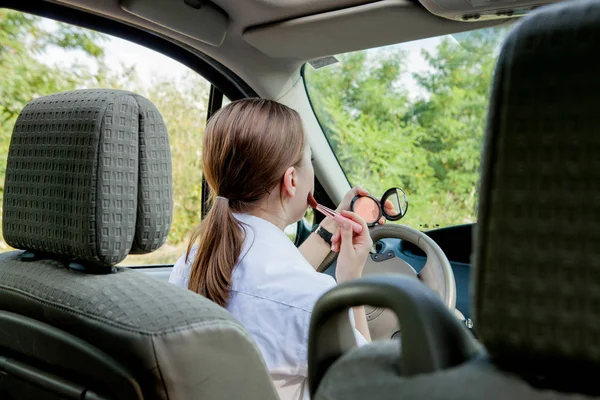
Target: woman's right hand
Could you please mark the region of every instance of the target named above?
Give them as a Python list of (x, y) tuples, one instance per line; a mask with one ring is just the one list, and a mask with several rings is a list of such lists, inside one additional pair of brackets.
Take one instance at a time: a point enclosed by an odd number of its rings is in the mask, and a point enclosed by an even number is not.
[(366, 222), (358, 214), (348, 211), (340, 211), (343, 216), (360, 224), (363, 228), (360, 234), (354, 234), (350, 224), (346, 224), (338, 229), (332, 240), (332, 250), (339, 253), (336, 270), (336, 279), (338, 283), (349, 281), (361, 277), (365, 262), (373, 245)]

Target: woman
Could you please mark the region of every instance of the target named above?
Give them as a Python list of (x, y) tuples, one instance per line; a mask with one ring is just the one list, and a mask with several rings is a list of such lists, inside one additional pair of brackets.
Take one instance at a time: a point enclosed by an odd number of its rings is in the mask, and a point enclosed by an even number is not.
[[(192, 238), (187, 253), (176, 262), (170, 277), (170, 282), (190, 289), (227, 308), (246, 328), (260, 349), (281, 399), (308, 399), (307, 374), (307, 343), (311, 312), (317, 299), (336, 284), (333, 277), (315, 271), (330, 250), (339, 251), (336, 272), (337, 283), (360, 277), (372, 243), (365, 222), (352, 212), (342, 211), (343, 215), (361, 224), (363, 228), (362, 234), (354, 235), (350, 226), (338, 227), (336, 222), (327, 218), (298, 250), (284, 232), (285, 227), (301, 219), (307, 208), (307, 196), (313, 191), (314, 177), (310, 148), (305, 138), (299, 113), (274, 101), (259, 99), (246, 99), (230, 103), (211, 118), (204, 133), (203, 154), (203, 171), (213, 197), (213, 206)], [(370, 341), (364, 307), (357, 307), (351, 313), (357, 340), (361, 345)], [(340, 208), (348, 208), (351, 199), (358, 193), (368, 194), (358, 187), (347, 194)], [(328, 234), (334, 235), (330, 242)]]

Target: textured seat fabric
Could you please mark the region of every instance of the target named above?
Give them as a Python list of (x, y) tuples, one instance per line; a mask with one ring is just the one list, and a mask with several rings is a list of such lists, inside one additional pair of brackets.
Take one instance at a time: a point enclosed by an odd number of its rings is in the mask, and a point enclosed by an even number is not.
[[(46, 260), (25, 263), (19, 259), (19, 251), (0, 254), (0, 309), (29, 317), (50, 324), (78, 337), (110, 355), (125, 366), (137, 380), (146, 398), (177, 399), (273, 399), (277, 397), (260, 353), (242, 326), (224, 309), (196, 294), (131, 270), (121, 269), (115, 274), (91, 275), (69, 270), (60, 261)], [(69, 354), (65, 354), (65, 368)]]
[(130, 253), (143, 253), (155, 250), (164, 243), (171, 224), (172, 206), (172, 178), (170, 152), (166, 128), (159, 112), (147, 99), (129, 92), (108, 90), (80, 90), (47, 96), (31, 101), (20, 114), (15, 124), (9, 151), (5, 179), (3, 233), (6, 242), (13, 247), (67, 256), (101, 265), (114, 265), (121, 261)]
[(600, 3), (596, 1), (575, 1), (552, 7), (530, 19), (516, 30), (507, 41), (497, 70), (484, 159), (475, 257), (476, 271), (475, 322), (489, 352), (498, 360), (517, 365), (535, 360), (549, 368), (560, 367), (567, 360), (595, 365), (600, 365), (600, 187), (600, 125), (597, 120), (600, 101), (600, 32)]
[(393, 343), (378, 343), (348, 352), (329, 368), (317, 392), (317, 399), (558, 399), (587, 398), (600, 395), (597, 378), (600, 373), (600, 156), (600, 127), (597, 110), (600, 96), (600, 1), (566, 1), (543, 8), (521, 22), (508, 37), (500, 55), (493, 85), (482, 165), (482, 180), (475, 245), (474, 307), (476, 328), (488, 352), (456, 367), (410, 378), (399, 376), (392, 367), (400, 355)]
[(399, 378), (394, 367), (400, 354), (398, 341), (385, 341), (353, 349), (337, 362), (330, 370), (319, 388), (316, 398), (324, 400), (343, 399), (435, 400), (459, 399), (464, 400), (504, 400), (508, 399), (521, 400), (533, 399), (554, 400), (577, 400), (590, 398), (581, 395), (573, 394), (566, 395), (552, 391), (543, 391), (533, 387), (515, 374), (499, 369), (484, 355), (457, 367), (405, 379)]
[[(132, 93), (110, 90), (84, 90), (43, 97), (31, 102), (18, 118), (11, 143), (6, 174), (3, 232), (9, 244), (21, 250), (0, 254), (0, 317), (25, 321), (23, 326), (39, 323), (38, 331), (30, 330), (25, 336), (11, 336), (0, 327), (0, 399), (55, 398), (59, 385), (43, 395), (22, 391), (36, 385), (24, 386), (19, 379), (6, 379), (3, 369), (7, 361), (26, 363), (33, 372), (37, 368), (80, 386), (82, 392), (65, 398), (83, 398), (87, 388), (108, 398), (120, 398), (111, 376), (92, 376), (73, 355), (86, 352), (65, 352), (58, 364), (56, 354), (40, 345), (57, 339), (56, 329), (64, 334), (61, 341), (105, 358), (108, 366), (118, 363), (116, 376), (128, 379), (137, 399), (278, 399), (269, 375), (257, 348), (241, 325), (223, 308), (196, 294), (138, 272), (113, 266), (131, 252), (152, 252), (164, 242), (171, 222), (172, 197), (170, 153), (166, 129), (159, 112), (148, 100)], [(43, 332), (45, 326), (49, 332), (43, 339), (30, 332)], [(35, 255), (24, 259), (23, 254)]]

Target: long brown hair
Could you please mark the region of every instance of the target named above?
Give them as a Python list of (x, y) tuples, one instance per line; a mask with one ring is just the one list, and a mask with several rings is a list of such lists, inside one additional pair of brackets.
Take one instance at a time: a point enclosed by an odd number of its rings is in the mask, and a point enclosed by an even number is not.
[(227, 304), (233, 269), (242, 251), (244, 236), (241, 225), (233, 216), (234, 212), (244, 213), (249, 211), (279, 184), (287, 168), (300, 162), (304, 146), (304, 136), (301, 119), (298, 113), (290, 108), (274, 101), (262, 99), (245, 99), (231, 103), (217, 112), (208, 122), (204, 133), (203, 146), (203, 172), (211, 191), (211, 208), (199, 227), (192, 235), (187, 251), (188, 258), (194, 244), (198, 241), (198, 248), (192, 267), (188, 288), (222, 306)]

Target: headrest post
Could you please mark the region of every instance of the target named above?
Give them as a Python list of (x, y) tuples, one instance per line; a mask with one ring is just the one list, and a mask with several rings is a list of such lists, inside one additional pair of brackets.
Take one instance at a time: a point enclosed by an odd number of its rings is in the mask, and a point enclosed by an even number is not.
[(78, 261), (72, 261), (67, 264), (67, 268), (71, 270), (88, 274), (98, 275), (105, 274), (117, 273), (118, 271), (117, 267), (112, 266), (111, 268), (101, 267), (90, 263), (86, 263)]
[(26, 251), (21, 254), (20, 253), (19, 259), (20, 257), (21, 261), (28, 262), (37, 261), (41, 259), (46, 258), (40, 253), (35, 252), (31, 251)]

